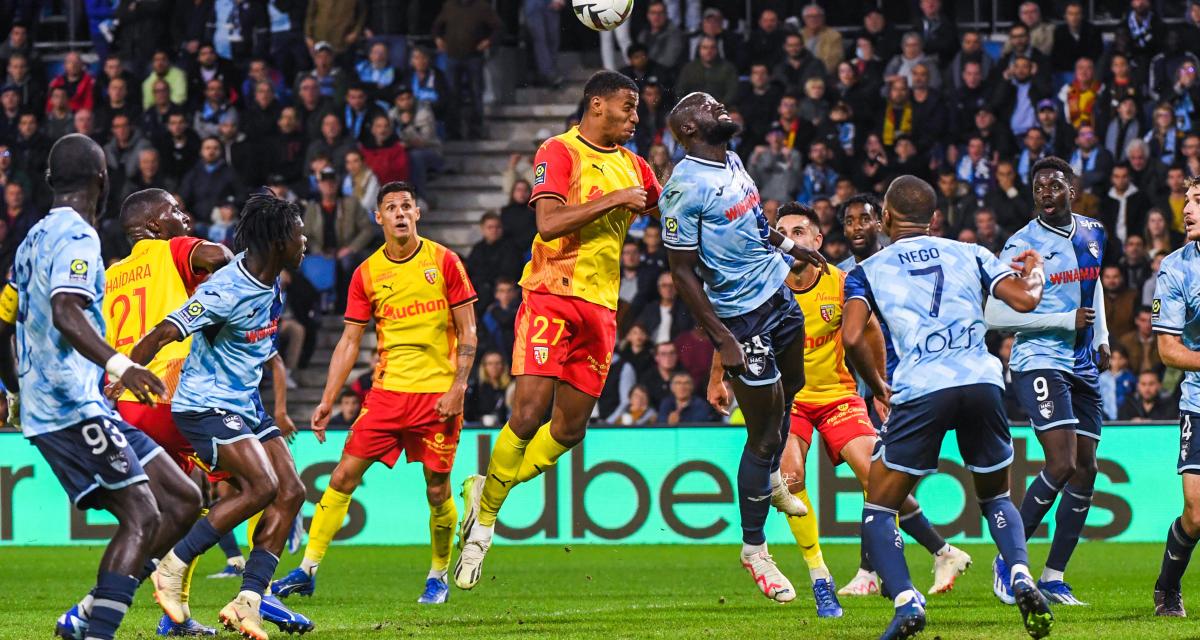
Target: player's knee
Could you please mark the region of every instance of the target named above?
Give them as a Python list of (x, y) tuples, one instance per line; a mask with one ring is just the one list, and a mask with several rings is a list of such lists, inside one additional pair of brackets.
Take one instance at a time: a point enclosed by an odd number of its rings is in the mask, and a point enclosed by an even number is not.
[(510, 429), (519, 436), (535, 433), (543, 422), (544, 415), (545, 411), (538, 411), (536, 407), (533, 407), (527, 404), (514, 407), (510, 416), (508, 424)]
[(1200, 531), (1200, 502), (1193, 500), (1186, 500), (1183, 514), (1181, 518), (1185, 531), (1191, 535)]
[(305, 497), (305, 491), (303, 485), (297, 476), (293, 475), (279, 481), (275, 499), (275, 503), (279, 504), (289, 511), (289, 512), (299, 510), (303, 504)]
[(1098, 467), (1097, 462), (1094, 458), (1089, 460), (1077, 461), (1073, 479), (1074, 483), (1088, 486), (1092, 486), (1098, 473)]
[(172, 493), (172, 499), (169, 503), (173, 510), (171, 515), (176, 522), (191, 522), (197, 518), (203, 506), (203, 498), (199, 488), (193, 483), (182, 483)]
[(354, 492), (361, 483), (362, 479), (360, 475), (346, 471), (340, 464), (332, 473), (330, 479), (329, 486), (340, 493), (349, 494)]
[(1061, 487), (1075, 475), (1077, 468), (1077, 464), (1075, 459), (1071, 457), (1063, 457), (1062, 459), (1048, 460), (1045, 469), (1046, 473), (1055, 484)]
[(428, 484), (426, 488), (427, 500), (430, 505), (441, 505), (451, 498), (451, 491), (448, 478), (443, 482)]
[(749, 442), (747, 445), (753, 454), (760, 458), (769, 459), (775, 456), (779, 451), (783, 442), (781, 434), (777, 430), (769, 429), (758, 437), (757, 442)]

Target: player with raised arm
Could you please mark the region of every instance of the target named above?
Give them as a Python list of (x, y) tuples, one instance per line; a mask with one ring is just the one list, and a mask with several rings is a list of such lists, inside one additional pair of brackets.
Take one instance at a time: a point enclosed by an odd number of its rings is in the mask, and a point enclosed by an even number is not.
[(447, 576), (457, 512), (448, 481), (461, 431), (464, 398), (477, 344), (474, 305), (477, 296), (459, 257), (452, 251), (417, 234), (417, 223), (421, 214), (413, 187), (405, 182), (384, 184), (377, 198), (376, 222), (381, 225), (386, 243), (358, 267), (351, 279), (343, 334), (334, 352), (322, 398), (312, 417), (312, 431), (322, 443), (334, 404), (359, 356), (361, 340), (369, 320), (375, 319), (379, 359), (362, 413), (354, 423), (339, 462), (316, 509), (302, 565), (271, 585), (273, 592), (282, 598), (292, 593), (313, 594), (316, 573), (349, 508), (352, 492), (361, 484), (364, 473), (377, 461), (392, 468), (401, 454), (424, 467), (433, 560), (419, 603), (444, 604), (449, 592)]
[(1200, 427), (1200, 300), (1196, 293), (1200, 288), (1200, 177), (1190, 177), (1186, 184), (1186, 202), (1184, 208), (1184, 225), (1188, 243), (1165, 258), (1160, 266), (1152, 309), (1152, 321), (1160, 357), (1166, 366), (1184, 371), (1179, 407), (1180, 417), (1180, 442), (1177, 472), (1182, 478), (1184, 512), (1170, 524), (1167, 534), (1161, 569), (1154, 588), (1155, 615), (1171, 617), (1186, 617), (1182, 596), (1181, 581), (1200, 536), (1200, 438), (1194, 438), (1193, 427)]
[[(117, 520), (117, 528), (101, 560), (96, 585), (86, 597), (59, 618), (55, 633), (61, 638), (111, 640), (133, 601), (135, 591), (153, 568), (152, 561), (185, 533), (200, 511), (200, 491), (148, 436), (126, 423), (110, 409), (100, 390), (105, 371), (125, 384), (139, 401), (150, 404), (167, 390), (159, 378), (109, 346), (103, 338), (105, 280), (98, 236), (93, 227), (108, 196), (106, 156), (94, 140), (73, 133), (58, 140), (49, 154), (47, 180), (53, 192), (52, 209), (29, 233), (16, 251), (12, 281), (17, 297), (15, 318), (6, 317), (0, 336), (0, 378), (11, 393), (23, 389), (21, 416), (23, 434), (38, 448), (77, 508), (108, 510)], [(15, 327), (17, 353), (10, 338)]]
[(300, 207), (268, 195), (256, 194), (248, 199), (235, 231), (235, 245), (242, 250), (231, 263), (202, 283), (182, 307), (171, 313), (132, 349), (133, 361), (148, 362), (168, 344), (193, 335), (192, 346), (173, 400), (172, 415), (180, 432), (186, 437), (206, 469), (227, 471), (241, 490), (218, 501), (160, 563), (153, 576), (158, 601), (175, 622), (183, 621), (182, 584), (190, 561), (216, 544), (221, 536), (257, 512), (264, 512), (253, 534), (253, 548), (247, 560), (239, 595), (221, 610), (219, 618), (225, 626), (255, 640), (266, 640), (259, 606), (273, 574), (293, 520), (304, 500), (304, 489), (278, 427), (261, 415), (256, 395), (264, 363), (273, 355), (280, 308), (279, 272), (299, 267), (305, 248)]
[[(588, 421), (603, 388), (615, 344), (621, 248), (631, 222), (637, 215), (656, 213), (660, 186), (647, 162), (622, 146), (632, 138), (637, 125), (638, 87), (631, 79), (613, 71), (598, 71), (584, 86), (584, 111), (580, 125), (545, 141), (536, 153), (530, 206), (535, 210), (537, 233), (520, 284), (525, 293), (517, 318), (511, 370), (516, 380), (510, 419), (495, 440), (486, 476), (471, 475), (462, 485), (466, 509), (459, 528), (459, 553), (453, 570), (456, 586), (471, 590), (480, 578), (483, 561), (491, 544), (497, 514), (511, 489), (540, 475), (584, 438)], [(541, 423), (550, 411), (550, 423)]]
[[(746, 419), (747, 441), (741, 456), (737, 478), (743, 542), (740, 559), (764, 596), (783, 603), (795, 598), (795, 591), (768, 552), (763, 526), (772, 502), (791, 515), (804, 515), (808, 509), (790, 492), (779, 471), (790, 424), (788, 409), (794, 396), (804, 385), (804, 317), (786, 283), (790, 260), (807, 262), (828, 273), (827, 264), (818, 252), (799, 245), (769, 227), (756, 186), (727, 143), (741, 130), (722, 105), (706, 93), (692, 93), (682, 99), (667, 117), (674, 137), (689, 151), (666, 183), (660, 205), (672, 276), (680, 295), (712, 342)], [(788, 261), (776, 247), (790, 254)]]
[[(1074, 172), (1068, 163), (1054, 156), (1036, 161), (1031, 170), (1037, 217), (1008, 239), (999, 257), (1006, 262), (1033, 248), (1044, 257), (1047, 280), (1041, 304), (1031, 313), (1018, 313), (996, 298), (986, 302), (986, 318), (990, 328), (1016, 332), (1010, 363), (1018, 399), (1032, 423), (1046, 460), (1024, 495), (1020, 511), (1027, 541), (1034, 533), (1061, 492), (1052, 544), (1038, 586), (1053, 604), (1082, 605), (1064, 579), (1065, 568), (1080, 538), (1091, 504), (1097, 468), (1097, 451), (1103, 417), (1098, 372), (1108, 368), (1109, 353), (1103, 291), (1099, 279), (1107, 237), (1101, 222), (1072, 212)], [(993, 564), (993, 591), (1004, 603), (1013, 604), (1007, 565), (998, 555)]]
[[(1014, 454), (1002, 400), (1003, 377), (999, 360), (988, 353), (984, 339), (983, 298), (988, 293), (1020, 312), (1031, 312), (1040, 302), (1044, 280), (1041, 257), (1031, 249), (1017, 256), (1018, 273), (983, 248), (927, 235), (937, 213), (935, 191), (924, 181), (908, 175), (895, 178), (884, 197), (883, 228), (894, 242), (860, 264), (846, 279), (843, 336), (856, 369), (865, 376), (877, 399), (890, 406), (870, 473), (861, 526), (863, 542), (882, 580), (884, 590), (895, 602), (895, 616), (880, 639), (889, 640), (913, 637), (925, 627), (924, 599), (912, 586), (896, 521), (899, 509), (920, 478), (936, 472), (942, 440), (953, 428), (964, 463), (974, 476), (975, 492), (992, 536), (1011, 570), (1013, 591), (1028, 633), (1037, 639), (1048, 634), (1054, 620), (1048, 604), (1029, 574), (1028, 556), (1019, 513), (1009, 497), (1009, 470)], [(853, 361), (872, 314), (885, 326), (900, 358), (891, 390), (872, 365)]]

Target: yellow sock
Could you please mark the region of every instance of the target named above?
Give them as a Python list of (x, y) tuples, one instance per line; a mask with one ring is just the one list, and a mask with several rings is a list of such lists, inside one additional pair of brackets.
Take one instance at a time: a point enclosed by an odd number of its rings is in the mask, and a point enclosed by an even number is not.
[(432, 556), (431, 568), (435, 571), (443, 572), (448, 570), (449, 565), (453, 536), (458, 517), (456, 506), (453, 498), (449, 498), (443, 504), (436, 506), (430, 505), (430, 525)]
[(262, 516), (263, 512), (260, 511), (249, 518), (246, 523), (247, 531), (246, 535), (247, 537), (247, 544), (250, 550), (253, 550), (254, 546), (254, 535), (256, 527)]
[(526, 447), (526, 454), (516, 477), (518, 483), (526, 482), (536, 477), (554, 465), (559, 458), (571, 448), (560, 444), (552, 437), (549, 423), (542, 425)]
[(318, 565), (323, 559), (333, 538), (343, 525), (345, 517), (348, 511), (351, 498), (350, 494), (340, 492), (328, 486), (315, 510), (309, 529), (309, 540), (304, 553), (304, 564)]
[[(194, 573), (201, 556), (196, 556), (189, 564), (183, 578), (180, 601), (186, 614), (190, 617), (189, 598), (190, 600), (190, 588)], [(205, 508), (201, 510), (198, 520), (206, 517), (209, 513), (209, 509)]]
[(478, 521), (483, 526), (493, 526), (500, 508), (514, 484), (518, 482), (516, 478), (524, 457), (528, 440), (521, 440), (506, 424), (498, 435), (491, 454), (487, 475), (481, 497), (481, 503)]
[(810, 571), (824, 569), (825, 565), (819, 543), (819, 531), (817, 514), (812, 506), (806, 489), (793, 494), (804, 503), (808, 510), (807, 515), (800, 517), (788, 517), (787, 521), (804, 559)]

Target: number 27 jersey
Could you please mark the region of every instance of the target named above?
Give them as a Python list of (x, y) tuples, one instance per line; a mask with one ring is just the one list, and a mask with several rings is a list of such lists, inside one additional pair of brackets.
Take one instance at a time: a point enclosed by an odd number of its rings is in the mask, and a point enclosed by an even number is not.
[(984, 340), (987, 329), (983, 313), (984, 292), (991, 294), (998, 282), (1017, 273), (982, 247), (936, 237), (916, 236), (899, 240), (863, 262), (848, 276), (845, 287), (845, 299), (863, 299), (879, 319), (900, 359), (892, 378), (892, 403), (901, 404), (946, 388), (985, 383), (1003, 387), (1001, 362), (988, 352)]

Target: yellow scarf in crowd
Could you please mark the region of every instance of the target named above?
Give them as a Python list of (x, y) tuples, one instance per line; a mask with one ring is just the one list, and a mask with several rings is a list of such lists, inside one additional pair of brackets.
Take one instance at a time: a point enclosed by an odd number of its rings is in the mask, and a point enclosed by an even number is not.
[(1073, 127), (1077, 128), (1084, 124), (1094, 125), (1093, 109), (1099, 90), (1099, 83), (1094, 81), (1089, 85), (1081, 88), (1077, 83), (1073, 83), (1069, 86), (1067, 98), (1067, 105), (1069, 120)]
[(906, 102), (903, 108), (898, 128), (896, 122), (896, 116), (895, 107), (889, 103), (885, 113), (885, 118), (883, 128), (883, 137), (882, 141), (885, 146), (890, 147), (894, 144), (897, 134), (911, 134), (912, 130), (912, 102)]

